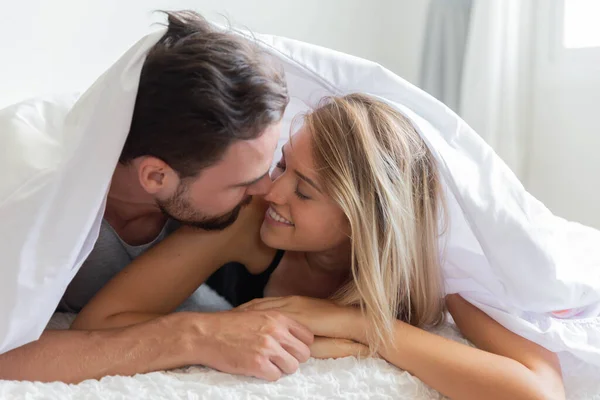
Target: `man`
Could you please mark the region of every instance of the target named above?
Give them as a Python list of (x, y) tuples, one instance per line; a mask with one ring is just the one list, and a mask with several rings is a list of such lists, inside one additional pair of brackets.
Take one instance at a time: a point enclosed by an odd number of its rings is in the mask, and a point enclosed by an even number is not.
[[(180, 225), (189, 225), (204, 229), (224, 229), (235, 221), (240, 210), (252, 196), (266, 193), (271, 183), (268, 174), (279, 135), (280, 121), (288, 101), (286, 85), (281, 72), (270, 65), (255, 46), (234, 34), (217, 30), (198, 15), (190, 12), (168, 13), (168, 31), (149, 52), (143, 65), (130, 129), (112, 178), (97, 242), (63, 296), (58, 309), (78, 312), (103, 285), (134, 258)], [(75, 382), (112, 374), (132, 374), (196, 364), (206, 365), (227, 372), (254, 376), (270, 380), (295, 371), (308, 357), (312, 334), (304, 327), (277, 313), (249, 312), (212, 313), (178, 313), (127, 328), (102, 331), (45, 331), (40, 339), (0, 355), (0, 379), (7, 379)]]

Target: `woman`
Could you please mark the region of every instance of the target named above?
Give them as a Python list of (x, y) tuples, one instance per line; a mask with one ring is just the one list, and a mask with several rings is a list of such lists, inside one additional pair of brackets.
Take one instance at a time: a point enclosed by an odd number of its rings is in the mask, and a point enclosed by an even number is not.
[[(238, 309), (276, 309), (305, 325), (318, 337), (346, 339), (365, 346), (396, 366), (410, 372), (437, 390), (452, 398), (565, 398), (559, 363), (555, 354), (509, 331), (457, 295), (444, 296), (438, 245), (444, 212), (440, 183), (433, 156), (408, 120), (392, 108), (367, 96), (357, 94), (333, 99), (304, 118), (304, 127), (283, 147), (283, 156), (273, 174), (274, 184), (264, 203), (255, 199), (232, 227), (220, 233), (200, 232), (182, 229), (135, 261), (104, 288), (79, 315), (73, 326), (77, 329), (104, 328), (128, 325), (171, 312), (217, 269), (228, 261), (240, 262), (250, 272), (246, 275), (230, 264), (210, 279), (216, 288), (236, 305), (265, 296), (242, 305)], [(477, 348), (466, 346), (435, 335), (424, 330), (442, 323), (445, 309), (444, 302), (460, 330)], [(361, 350), (361, 346), (347, 346), (348, 352), (340, 354), (325, 339), (313, 348), (313, 356), (348, 355)]]

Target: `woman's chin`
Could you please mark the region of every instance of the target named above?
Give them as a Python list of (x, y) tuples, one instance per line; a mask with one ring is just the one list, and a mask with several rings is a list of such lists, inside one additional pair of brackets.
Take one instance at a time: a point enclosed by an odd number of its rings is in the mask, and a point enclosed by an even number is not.
[(266, 222), (267, 221), (263, 221), (263, 222), (260, 229), (260, 235), (261, 239), (266, 245), (270, 247), (275, 248), (274, 243), (273, 233), (270, 228)]
[(264, 221), (260, 229), (260, 236), (262, 241), (268, 246), (275, 249), (286, 250), (292, 250), (289, 245), (282, 237), (282, 232), (278, 232), (278, 230), (271, 225)]

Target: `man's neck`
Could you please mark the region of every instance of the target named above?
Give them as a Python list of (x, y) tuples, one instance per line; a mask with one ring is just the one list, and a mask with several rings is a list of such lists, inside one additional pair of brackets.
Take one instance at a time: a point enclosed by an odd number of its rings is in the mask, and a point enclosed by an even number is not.
[(113, 175), (108, 195), (106, 216), (110, 219), (117, 220), (121, 223), (126, 223), (132, 220), (138, 219), (147, 216), (158, 215), (162, 213), (154, 200), (143, 188), (140, 184), (137, 174), (137, 170), (134, 165), (128, 165), (118, 164)]

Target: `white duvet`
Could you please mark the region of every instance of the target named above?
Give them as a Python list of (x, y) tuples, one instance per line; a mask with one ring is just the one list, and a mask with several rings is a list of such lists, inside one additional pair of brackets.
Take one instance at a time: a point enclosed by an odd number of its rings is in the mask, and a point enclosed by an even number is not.
[[(224, 374), (207, 368), (193, 367), (166, 372), (158, 372), (127, 377), (106, 377), (99, 381), (89, 380), (77, 385), (69, 385), (62, 383), (0, 382), (0, 399), (55, 400), (95, 399), (112, 400), (137, 399), (169, 399), (212, 400), (216, 399), (241, 400), (275, 399), (284, 400), (332, 400), (336, 399), (371, 400), (413, 400), (440, 399), (445, 398), (408, 373), (400, 370), (380, 359), (368, 359), (358, 360), (352, 357), (335, 360), (319, 360), (311, 359), (300, 367), (299, 371), (276, 382), (270, 383), (255, 379)], [(568, 400), (582, 399), (591, 400), (600, 398), (600, 367), (594, 367), (566, 354), (561, 357)], [(196, 294), (196, 303), (204, 303), (204, 311), (222, 309), (229, 307), (211, 290), (203, 286)], [(51, 321), (48, 328), (56, 329), (68, 327), (74, 316), (66, 314), (56, 314)], [(459, 342), (467, 343), (450, 323), (436, 332)]]
[[(449, 229), (444, 238), (443, 270), (446, 293), (459, 293), (508, 329), (555, 352), (565, 352), (600, 367), (600, 232), (555, 216), (527, 192), (511, 171), (483, 140), (449, 109), (422, 91), (374, 63), (311, 45), (268, 35), (256, 35), (258, 42), (284, 68), (292, 100), (286, 112), (284, 130), (288, 128), (292, 117), (313, 107), (325, 95), (364, 92), (387, 101), (410, 118), (435, 155), (445, 185), (449, 207)], [(104, 210), (104, 201), (113, 171), (128, 132), (141, 68), (146, 52), (164, 34), (162, 30), (144, 37), (124, 55), (81, 97), (28, 101), (0, 111), (0, 171), (9, 171), (0, 182), (0, 255), (0, 353), (37, 339), (48, 322), (66, 287), (94, 245)]]

